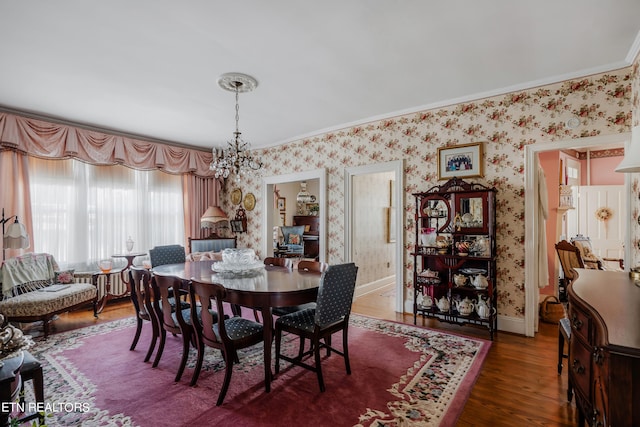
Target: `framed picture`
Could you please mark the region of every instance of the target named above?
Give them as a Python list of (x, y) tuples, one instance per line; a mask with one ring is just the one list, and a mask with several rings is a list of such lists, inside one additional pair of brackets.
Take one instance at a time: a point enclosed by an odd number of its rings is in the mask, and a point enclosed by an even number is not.
[(463, 178), (476, 177), (483, 177), (483, 157), (482, 142), (438, 148), (438, 180), (449, 179), (455, 177)]
[(279, 211), (286, 211), (286, 198), (282, 197), (279, 197), (277, 200), (277, 207)]
[(286, 213), (284, 212), (280, 212), (279, 221), (279, 226), (285, 226), (286, 224)]
[(396, 218), (396, 208), (390, 206), (387, 210), (387, 243), (393, 243), (397, 240), (395, 238)]

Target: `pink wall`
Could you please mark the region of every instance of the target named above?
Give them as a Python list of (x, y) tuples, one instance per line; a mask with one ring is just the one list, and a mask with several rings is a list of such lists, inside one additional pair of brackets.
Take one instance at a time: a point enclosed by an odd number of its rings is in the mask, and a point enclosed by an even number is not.
[(546, 223), (547, 247), (547, 256), (549, 272), (549, 285), (540, 289), (541, 294), (555, 294), (555, 260), (556, 256), (555, 247), (555, 241), (558, 212), (557, 208), (559, 204), (559, 185), (560, 155), (563, 154), (558, 151), (548, 151), (539, 153), (540, 166), (544, 169), (548, 194), (548, 205), (549, 209), (548, 216)]
[[(588, 185), (624, 185), (624, 174), (615, 172), (615, 169), (623, 159), (623, 156), (615, 156), (611, 157), (593, 158), (590, 161), (591, 166), (590, 173), (590, 177), (591, 181)], [(580, 160), (582, 172), (581, 183), (583, 185), (587, 185), (587, 160)]]

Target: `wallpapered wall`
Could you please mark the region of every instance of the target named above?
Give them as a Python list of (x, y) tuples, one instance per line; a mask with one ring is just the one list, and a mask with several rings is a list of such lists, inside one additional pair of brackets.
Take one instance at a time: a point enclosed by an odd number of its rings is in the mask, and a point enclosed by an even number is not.
[[(328, 188), (327, 245), (329, 263), (343, 262), (344, 242), (344, 168), (403, 159), (405, 176), (404, 215), (399, 216), (405, 227), (404, 283), (406, 288), (412, 288), (412, 258), (409, 254), (413, 243), (414, 203), (411, 193), (427, 189), (437, 183), (437, 147), (483, 141), (485, 154), (485, 176), (474, 180), (497, 188), (497, 253), (498, 313), (504, 316), (523, 317), (525, 304), (524, 277), (525, 254), (524, 249), (525, 223), (524, 200), (524, 146), (531, 144), (630, 131), (632, 123), (638, 124), (640, 87), (637, 60), (632, 67), (508, 94), (382, 120), (266, 149), (260, 152), (266, 166), (263, 176), (287, 174), (326, 167)], [(262, 205), (259, 199), (256, 210), (249, 213), (249, 233), (240, 236), (239, 245), (253, 246), (260, 241), (260, 222)], [(251, 177), (242, 182), (243, 191), (261, 195), (261, 177)], [(574, 115), (580, 118), (580, 126), (575, 129), (567, 129), (563, 124)], [(638, 195), (639, 186), (638, 176), (633, 174), (633, 192)], [(636, 249), (640, 229), (631, 230)], [(636, 202), (634, 218), (640, 213)], [(639, 259), (637, 249), (633, 259)]]

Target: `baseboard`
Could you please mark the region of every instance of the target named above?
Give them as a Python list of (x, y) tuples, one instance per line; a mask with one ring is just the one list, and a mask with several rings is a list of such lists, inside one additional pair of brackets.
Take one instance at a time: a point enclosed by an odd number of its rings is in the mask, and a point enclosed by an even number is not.
[(363, 296), (376, 291), (382, 288), (391, 284), (395, 285), (395, 276), (390, 276), (368, 283), (356, 287), (355, 292), (355, 298)]

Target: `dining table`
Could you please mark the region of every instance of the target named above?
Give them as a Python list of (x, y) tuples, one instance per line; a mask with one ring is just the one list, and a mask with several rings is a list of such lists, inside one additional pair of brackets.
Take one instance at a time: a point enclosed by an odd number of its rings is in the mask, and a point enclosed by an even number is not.
[(271, 352), (273, 337), (273, 320), (271, 312), (271, 308), (297, 305), (315, 301), (321, 279), (321, 273), (276, 266), (261, 266), (244, 271), (213, 271), (213, 265), (219, 261), (207, 260), (164, 265), (153, 267), (151, 271), (154, 275), (175, 277), (181, 279), (186, 285), (194, 279), (204, 283), (215, 283), (223, 285), (226, 290), (225, 302), (261, 311), (263, 321), (265, 390), (270, 393), (270, 386), (273, 374), (271, 368)]

